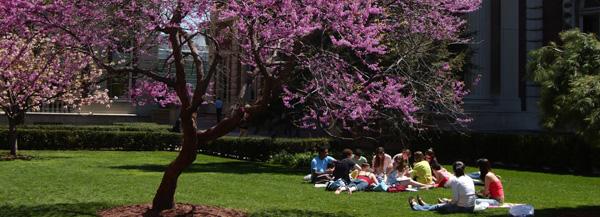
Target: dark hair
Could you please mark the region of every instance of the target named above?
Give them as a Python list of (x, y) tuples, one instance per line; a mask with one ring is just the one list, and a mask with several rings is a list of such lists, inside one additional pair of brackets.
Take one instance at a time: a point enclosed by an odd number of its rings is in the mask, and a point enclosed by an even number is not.
[(363, 151), (360, 149), (355, 149), (354, 154), (358, 156), (362, 156), (363, 155)]
[[(403, 172), (403, 170), (407, 167), (406, 162), (400, 157), (396, 157), (398, 158), (394, 158), (394, 160), (397, 164), (395, 169), (399, 172)], [(397, 162), (396, 159), (399, 159)]]
[(430, 148), (425, 151), (425, 155), (428, 155), (433, 157), (431, 158), (435, 158), (435, 151), (434, 153), (433, 148)]
[(366, 163), (362, 163), (361, 165), (361, 169), (363, 167), (370, 167), (370, 164), (365, 162)]
[(335, 166), (334, 162), (330, 162), (327, 164), (327, 168), (330, 169), (335, 167)]
[(431, 167), (432, 169), (436, 170), (440, 170), (441, 169), (441, 165), (438, 163), (434, 163), (436, 164), (432, 164)]
[(326, 146), (325, 145), (317, 147), (317, 150), (319, 153), (324, 152), (324, 151), (330, 149)]
[(453, 170), (455, 174), (456, 177), (459, 177), (465, 175), (464, 170), (465, 170), (465, 166), (463, 162), (459, 161), (456, 161), (453, 165)]
[(384, 164), (385, 157), (380, 157), (379, 154), (385, 153), (384, 148), (382, 147), (378, 147), (375, 152), (376, 153), (375, 157), (375, 161), (373, 167), (376, 168)]
[(417, 151), (413, 153), (415, 161), (422, 161), (424, 158), (424, 156), (422, 152), (421, 151)]
[(485, 175), (486, 177), (487, 173), (491, 171), (491, 166), (489, 160), (485, 158), (481, 158), (476, 161), (476, 163), (479, 168), (480, 174), (480, 178), (482, 181), (485, 180)]
[(344, 157), (351, 157), (353, 153), (351, 149), (345, 148), (347, 149), (344, 149), (342, 153), (343, 153)]

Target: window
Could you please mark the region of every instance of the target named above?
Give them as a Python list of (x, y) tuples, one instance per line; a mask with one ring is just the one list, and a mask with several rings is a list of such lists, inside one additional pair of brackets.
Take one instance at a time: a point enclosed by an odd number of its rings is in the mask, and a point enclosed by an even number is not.
[(579, 26), (583, 32), (594, 33), (600, 36), (600, 0), (587, 0), (580, 2), (579, 9)]

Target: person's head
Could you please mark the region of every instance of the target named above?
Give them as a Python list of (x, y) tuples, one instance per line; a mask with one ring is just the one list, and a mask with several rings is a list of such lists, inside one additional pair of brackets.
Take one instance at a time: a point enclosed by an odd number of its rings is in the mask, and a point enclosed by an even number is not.
[(334, 170), (335, 168), (335, 163), (333, 162), (329, 162), (327, 165), (327, 170)]
[(364, 171), (369, 171), (370, 169), (370, 164), (366, 163), (362, 163), (361, 166), (361, 170)]
[(363, 151), (360, 149), (355, 149), (354, 154), (356, 158), (360, 158), (363, 154)]
[(434, 171), (441, 170), (442, 168), (442, 166), (438, 163), (434, 163), (436, 164), (432, 164), (431, 167)]
[(415, 162), (419, 162), (423, 160), (424, 160), (424, 156), (422, 152), (421, 151), (418, 151), (414, 152), (414, 158)]
[(221, 100), (221, 97), (217, 97), (217, 100)]
[(435, 159), (435, 154), (433, 150), (433, 148), (430, 148), (426, 150), (425, 155), (425, 160), (430, 161), (434, 159)]
[(342, 153), (343, 153), (344, 158), (351, 158), (353, 154), (352, 150), (347, 148), (345, 149), (344, 149)]
[(406, 148), (407, 149), (402, 150), (401, 154), (402, 153), (403, 160), (407, 160), (410, 159), (411, 155), (411, 153), (410, 149)]
[(319, 146), (318, 149), (318, 153), (320, 158), (323, 159), (329, 154), (328, 151), (328, 147), (324, 146)]
[(491, 166), (489, 160), (484, 158), (481, 158), (476, 161), (477, 166), (479, 167), (480, 175), (480, 179), (483, 180), (487, 174), (487, 173), (491, 171)]
[(406, 162), (401, 158), (403, 157), (396, 157), (392, 160), (394, 160), (394, 166), (395, 166), (394, 168), (399, 171), (401, 172), (407, 167)]
[(456, 177), (459, 177), (465, 175), (465, 167), (464, 163), (460, 161), (456, 161), (453, 165), (453, 170)]

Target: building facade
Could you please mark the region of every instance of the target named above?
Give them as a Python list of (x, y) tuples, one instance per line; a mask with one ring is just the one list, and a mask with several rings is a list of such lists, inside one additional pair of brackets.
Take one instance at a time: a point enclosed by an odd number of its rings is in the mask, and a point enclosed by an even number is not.
[(559, 32), (566, 29), (579, 28), (585, 32), (600, 33), (600, 0), (483, 0), (481, 9), (468, 17), (469, 30), (476, 33), (471, 46), (475, 53), (472, 60), (476, 67), (469, 73), (480, 74), (481, 78), (479, 85), (475, 87), (465, 102), (467, 110), (475, 118), (470, 129), (482, 131), (536, 131), (541, 130), (537, 103), (539, 99), (539, 88), (527, 79), (527, 65), (529, 51), (542, 47), (552, 41), (557, 41)]

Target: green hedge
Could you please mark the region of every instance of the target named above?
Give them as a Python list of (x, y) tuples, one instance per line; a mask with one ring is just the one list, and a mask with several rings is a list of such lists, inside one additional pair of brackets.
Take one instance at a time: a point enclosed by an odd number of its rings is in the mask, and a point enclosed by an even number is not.
[[(545, 169), (552, 172), (575, 171), (579, 173), (588, 173), (600, 167), (600, 148), (598, 144), (592, 145), (583, 142), (573, 135), (567, 134), (514, 134), (472, 133), (466, 136), (453, 133), (443, 133), (430, 136), (425, 140), (415, 140), (410, 142), (410, 150), (425, 150), (430, 147), (434, 148), (440, 161), (444, 163), (451, 163), (456, 160), (461, 160), (471, 164), (478, 158), (485, 157), (496, 163), (500, 163), (507, 167), (517, 167), (527, 169)], [(54, 126), (44, 125), (19, 127), (19, 149), (80, 150), (140, 150), (144, 151), (163, 150), (177, 150), (181, 139), (180, 134), (168, 132), (168, 128), (163, 125), (147, 124), (123, 124), (106, 126), (80, 126), (62, 125)], [(335, 157), (340, 157), (335, 153), (340, 153), (343, 148), (361, 148), (369, 158), (377, 145), (355, 144), (321, 138), (280, 138), (272, 139), (268, 137), (224, 137), (199, 147), (201, 153), (251, 160), (277, 162), (296, 167), (303, 167), (303, 164), (291, 158), (304, 159), (313, 154), (316, 146), (329, 145), (331, 154)], [(7, 133), (6, 128), (0, 128), (0, 149), (7, 149)], [(402, 148), (400, 145), (389, 144), (385, 146), (388, 153), (392, 154), (399, 153)]]
[[(179, 146), (181, 138), (180, 134), (167, 132), (126, 131), (78, 130), (67, 130), (61, 129), (57, 130), (39, 129), (18, 129), (18, 144), (20, 149), (29, 150), (126, 150), (130, 151), (139, 150), (143, 151), (166, 150), (174, 150)], [(7, 137), (7, 130), (0, 128), (0, 144), (8, 144)]]
[[(45, 130), (78, 130), (101, 131), (168, 131), (173, 127), (169, 125), (163, 125), (152, 123), (116, 123), (113, 125), (57, 125), (53, 124), (45, 125), (23, 125), (18, 127), (19, 129), (30, 130), (36, 129)], [(7, 125), (0, 125), (0, 130), (7, 129)]]
[(279, 138), (273, 139), (266, 137), (223, 137), (219, 139), (207, 144), (200, 146), (201, 152), (209, 154), (213, 154), (242, 159), (265, 161), (269, 160), (272, 156), (282, 152), (293, 154), (298, 153), (312, 152), (317, 146), (329, 145), (330, 140), (323, 138)]

